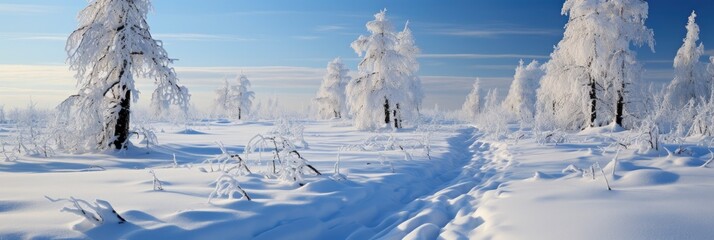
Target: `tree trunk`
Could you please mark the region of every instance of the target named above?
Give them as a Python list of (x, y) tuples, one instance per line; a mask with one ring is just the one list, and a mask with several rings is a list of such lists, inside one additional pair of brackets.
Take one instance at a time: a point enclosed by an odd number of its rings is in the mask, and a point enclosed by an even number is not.
[(126, 90), (124, 98), (120, 100), (120, 110), (118, 114), (117, 120), (114, 133), (115, 139), (114, 143), (113, 143), (117, 150), (123, 149), (127, 147), (124, 144), (129, 137), (130, 112), (131, 96), (131, 91), (126, 89), (126, 85), (121, 86), (122, 90)]
[(390, 120), (390, 115), (389, 102), (387, 98), (385, 98), (384, 110), (385, 112), (385, 123), (389, 125), (391, 118)]
[(241, 120), (242, 116), (241, 117), (242, 113), (242, 109), (240, 107), (238, 110), (238, 120)]
[(619, 126), (623, 126), (624, 115), (625, 99), (624, 101), (625, 87), (625, 64), (624, 60), (623, 60), (621, 68), (622, 76), (621, 88), (617, 91), (618, 98), (616, 106), (616, 116), (615, 120), (616, 122)]
[(624, 91), (622, 90), (620, 90), (616, 93), (618, 94), (618, 98), (616, 106), (616, 114), (615, 121), (619, 126), (623, 126), (624, 112)]
[(590, 82), (590, 86), (589, 98), (591, 102), (590, 126), (591, 127), (595, 127), (596, 119), (597, 121), (597, 108), (596, 106), (597, 102), (596, 85), (595, 81), (593, 80), (591, 76)]
[(396, 108), (393, 112), (394, 120), (394, 127), (398, 129), (402, 127), (401, 125), (402, 121), (401, 117), (399, 104), (396, 104)]

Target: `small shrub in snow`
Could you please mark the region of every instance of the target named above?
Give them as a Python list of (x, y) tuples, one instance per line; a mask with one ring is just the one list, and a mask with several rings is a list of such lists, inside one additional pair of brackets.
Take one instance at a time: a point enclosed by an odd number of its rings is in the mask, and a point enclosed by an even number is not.
[(709, 166), (714, 160), (714, 151), (712, 151), (712, 143), (714, 143), (714, 141), (710, 141), (709, 146), (707, 150), (710, 152), (710, 156), (709, 160), (708, 160), (701, 166), (699, 167), (705, 168)]
[(143, 137), (142, 143), (146, 144), (146, 148), (149, 149), (151, 145), (158, 145), (159, 143), (158, 138), (153, 129), (145, 127), (146, 126), (141, 126), (131, 132), (137, 135), (137, 137)]
[(277, 165), (282, 163), (282, 155), (296, 149), (292, 142), (284, 138), (279, 136), (273, 137), (267, 137), (259, 134), (250, 139), (246, 145), (245, 150), (246, 158), (249, 158), (251, 154), (256, 153), (258, 154), (258, 162), (263, 162), (263, 154), (267, 148), (272, 152), (272, 173), (275, 174), (277, 173)]
[(50, 202), (58, 202), (65, 201), (71, 203), (72, 207), (66, 207), (61, 210), (63, 212), (67, 212), (75, 214), (85, 218), (89, 222), (95, 225), (100, 225), (108, 223), (116, 223), (121, 224), (127, 222), (121, 215), (119, 215), (110, 203), (106, 201), (98, 199), (93, 203), (90, 203), (84, 200), (71, 197), (67, 199), (62, 198), (58, 199), (53, 199), (49, 197), (45, 196)]
[[(222, 142), (218, 142), (219, 147), (221, 151), (221, 154), (213, 158), (208, 159), (203, 161), (202, 164), (209, 164), (211, 170), (206, 170), (204, 167), (199, 169), (204, 172), (209, 172), (221, 171), (225, 173), (230, 173), (238, 175), (243, 175), (252, 173), (248, 167), (246, 161), (237, 154), (227, 151)], [(174, 164), (176, 164), (175, 155), (174, 156)], [(218, 165), (214, 168), (214, 164)]]
[(337, 160), (334, 166), (334, 174), (330, 177), (334, 180), (339, 181), (346, 180), (346, 176), (340, 172), (341, 154), (342, 152), (347, 150), (348, 149), (344, 146), (338, 149), (337, 158)]
[(283, 180), (298, 182), (302, 184), (303, 177), (306, 173), (306, 169), (309, 169), (317, 175), (322, 175), (319, 171), (307, 162), (296, 149), (292, 141), (281, 136), (270, 137), (266, 137), (262, 135), (255, 135), (246, 146), (246, 157), (248, 158), (250, 154), (258, 153), (259, 157), (257, 161), (262, 162), (262, 153), (269, 148), (273, 155), (272, 162), (272, 174)]
[(304, 133), (305, 125), (297, 121), (290, 120), (284, 119), (278, 119), (275, 126), (271, 131), (268, 132), (269, 135), (278, 136), (287, 140), (291, 142), (293, 146), (300, 147), (304, 149), (309, 149), (309, 144), (305, 141), (304, 137)]
[(4, 141), (2, 144), (2, 152), (5, 158), (5, 162), (13, 162), (18, 160), (19, 158), (17, 155), (17, 150), (16, 152), (15, 148), (6, 148), (6, 144), (7, 145)]
[(650, 150), (658, 151), (660, 147), (660, 138), (659, 129), (658, 125), (654, 122), (650, 120), (645, 120), (641, 122), (639, 127), (633, 132), (636, 134), (635, 139), (635, 143), (638, 148), (638, 152), (644, 153)]
[(13, 118), (16, 125), (14, 132), (14, 139), (8, 141), (6, 144), (12, 146), (11, 151), (16, 152), (16, 155), (28, 155), (48, 158), (55, 153), (55, 141), (60, 138), (57, 133), (57, 128), (49, 124), (48, 118), (51, 118), (51, 114), (47, 112), (36, 109), (34, 103), (30, 103), (26, 110), (16, 110), (13, 114)]
[(577, 167), (572, 164), (571, 164), (566, 167), (566, 168), (561, 171), (564, 174), (571, 174), (576, 173), (582, 175), (580, 176), (584, 176), (585, 172), (584, 170)]
[(308, 161), (300, 155), (298, 151), (293, 150), (283, 157), (283, 164), (281, 164), (281, 169), (279, 173), (279, 178), (285, 181), (290, 181), (300, 183), (298, 184), (303, 185), (303, 178), (309, 171), (317, 175), (322, 175), (317, 169), (310, 165)]
[(149, 172), (152, 176), (153, 178), (152, 183), (154, 192), (155, 191), (162, 191), (164, 190), (162, 182), (158, 179), (156, 175), (154, 170), (152, 169), (153, 170), (149, 170)]
[(238, 181), (234, 175), (224, 174), (217, 179), (215, 184), (215, 188), (213, 192), (209, 196), (208, 202), (211, 203), (214, 198), (223, 198), (234, 199), (234, 195), (237, 193), (244, 197), (248, 200), (251, 201), (250, 197), (240, 185)]
[(548, 131), (537, 131), (535, 132), (536, 140), (539, 144), (559, 144), (567, 142), (568, 140), (565, 133), (561, 130), (555, 129), (556, 130)]

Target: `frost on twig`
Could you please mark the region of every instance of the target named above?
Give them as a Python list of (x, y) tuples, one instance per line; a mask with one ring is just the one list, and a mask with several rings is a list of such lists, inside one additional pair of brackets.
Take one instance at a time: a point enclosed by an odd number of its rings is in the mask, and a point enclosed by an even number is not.
[(704, 163), (701, 167), (704, 168), (708, 167), (709, 164), (713, 161), (714, 161), (714, 152), (710, 149), (708, 149), (710, 153), (710, 157), (711, 156), (709, 160)]
[[(245, 161), (237, 154), (229, 152), (221, 142), (217, 142), (222, 153), (216, 157), (203, 161), (203, 164), (209, 164), (210, 168), (210, 172), (221, 171), (225, 173), (235, 172), (235, 174), (239, 175), (252, 174)], [(209, 171), (201, 167), (201, 171), (207, 172)], [(214, 170), (214, 164), (217, 164), (217, 166)]]
[(152, 175), (153, 179), (153, 190), (156, 191), (162, 191), (164, 190), (162, 182), (158, 179), (153, 169), (148, 172)]
[(209, 195), (208, 203), (211, 203), (214, 198), (223, 198), (234, 199), (234, 194), (239, 193), (248, 200), (251, 201), (251, 198), (239, 184), (238, 180), (233, 175), (225, 174), (217, 178), (214, 191)]
[(106, 201), (98, 199), (93, 203), (90, 203), (84, 200), (71, 197), (67, 199), (63, 198), (54, 199), (47, 196), (44, 197), (52, 202), (61, 202), (65, 201), (71, 203), (72, 207), (64, 207), (61, 211), (75, 214), (85, 218), (88, 221), (95, 225), (101, 225), (107, 223), (116, 223), (121, 224), (127, 222), (121, 215), (119, 215), (110, 203)]
[(146, 144), (146, 148), (149, 149), (151, 145), (155, 146), (159, 144), (158, 138), (153, 129), (144, 127), (145, 126), (142, 126), (132, 131), (132, 133), (137, 135), (137, 138), (143, 137), (143, 140), (140, 142)]
[(295, 150), (288, 153), (285, 157), (285, 161), (282, 165), (282, 168), (280, 172), (280, 178), (284, 180), (289, 181), (297, 182), (301, 185), (303, 185), (303, 177), (308, 169), (313, 172), (317, 175), (323, 175), (316, 168), (309, 164), (307, 160), (301, 156), (299, 152)]

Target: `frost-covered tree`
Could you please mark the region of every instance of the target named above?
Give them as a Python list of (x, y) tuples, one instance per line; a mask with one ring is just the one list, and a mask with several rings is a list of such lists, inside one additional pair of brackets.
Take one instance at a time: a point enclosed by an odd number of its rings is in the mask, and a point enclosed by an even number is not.
[(321, 118), (327, 119), (334, 118), (342, 118), (346, 111), (346, 100), (345, 89), (347, 84), (351, 79), (348, 74), (348, 70), (342, 62), (341, 58), (337, 58), (327, 64), (327, 72), (319, 89), (315, 101), (318, 106), (318, 112)]
[(569, 17), (563, 39), (559, 42), (545, 67), (546, 73), (541, 82), (541, 86), (538, 92), (537, 109), (539, 122), (546, 123), (552, 127), (568, 129), (578, 129), (588, 126), (598, 126), (613, 122), (623, 126), (625, 118), (634, 114), (628, 111), (632, 102), (631, 89), (641, 75), (641, 68), (636, 60), (635, 53), (629, 48), (633, 44), (640, 46), (647, 43), (653, 49), (654, 43), (652, 30), (644, 25), (648, 12), (648, 3), (642, 0), (567, 0), (561, 12)]
[(367, 36), (361, 36), (355, 41), (351, 45), (355, 52), (364, 57), (358, 67), (358, 77), (350, 82), (347, 87), (348, 104), (355, 121), (355, 125), (358, 129), (367, 130), (377, 129), (385, 125), (400, 129), (406, 117), (407, 122), (417, 109), (418, 105), (415, 101), (420, 100), (420, 92), (416, 88), (421, 85), (415, 83), (415, 73), (418, 68), (415, 64), (415, 47), (408, 49), (408, 45), (413, 46), (413, 39), (405, 37), (411, 34), (406, 30), (402, 35), (402, 42), (399, 35), (393, 31), (392, 25), (386, 16), (386, 9), (374, 15), (375, 20), (368, 22), (366, 26), (371, 35)]
[(672, 109), (681, 109), (691, 100), (698, 102), (703, 99), (709, 99), (711, 92), (711, 78), (707, 72), (707, 64), (699, 61), (704, 52), (704, 47), (702, 43), (697, 44), (700, 30), (695, 21), (697, 14), (693, 11), (688, 20), (688, 24), (686, 25), (687, 33), (683, 41), (684, 43), (678, 51), (674, 61), (675, 76), (671, 83), (667, 86), (665, 100), (665, 107)]
[(61, 106), (65, 112), (71, 129), (68, 133), (76, 134), (75, 150), (105, 149), (113, 146), (117, 149), (125, 148), (128, 140), (131, 109), (131, 102), (137, 100), (139, 92), (135, 87), (135, 77), (140, 77), (153, 79), (157, 87), (152, 96), (152, 103), (155, 110), (163, 110), (174, 104), (180, 105), (185, 112), (188, 108), (189, 96), (187, 89), (179, 85), (175, 70), (170, 66), (174, 60), (170, 58), (160, 42), (152, 37), (146, 18), (151, 7), (150, 0), (92, 0), (86, 8), (78, 16), (79, 26), (69, 37), (66, 48), (70, 69), (75, 70), (80, 88), (79, 93), (66, 100)]
[(527, 65), (524, 65), (524, 61), (522, 59), (515, 71), (514, 79), (510, 87), (508, 94), (503, 103), (504, 108), (514, 114), (522, 118), (527, 118), (532, 119), (535, 113), (536, 95), (536, 89), (538, 89), (540, 80), (544, 74), (538, 62), (534, 60)]
[(485, 100), (484, 109), (484, 111), (486, 111), (500, 107), (501, 105), (499, 101), (499, 94), (498, 89), (490, 89), (487, 93)]
[(246, 75), (241, 74), (238, 80), (238, 84), (233, 91), (236, 91), (235, 101), (237, 101), (237, 118), (240, 120), (249, 114), (250, 114), (252, 105), (253, 105), (253, 101), (255, 97), (255, 93), (249, 90), (251, 84), (249, 80)]
[(240, 74), (236, 80), (237, 84), (231, 84), (228, 80), (224, 80), (224, 85), (220, 88), (216, 90), (216, 97), (214, 107), (217, 115), (227, 116), (234, 119), (241, 120), (250, 113), (254, 97), (254, 92), (249, 90), (250, 82), (246, 75)]
[(462, 107), (462, 111), (467, 118), (471, 120), (475, 119), (481, 111), (481, 107), (480, 84), (480, 79), (477, 78), (474, 83), (471, 91), (468, 95)]
[(418, 54), (420, 53), (420, 49), (416, 45), (413, 34), (409, 26), (409, 21), (407, 21), (404, 28), (397, 36), (397, 51), (403, 56), (406, 69), (405, 75), (407, 76), (408, 88), (407, 95), (408, 93), (408, 103), (415, 109), (417, 113), (420, 111), (422, 102), (424, 95), (421, 79), (418, 77), (417, 72), (420, 66), (417, 60)]
[(234, 98), (230, 95), (234, 92), (232, 91), (233, 85), (232, 87), (227, 78), (226, 77), (223, 84), (220, 88), (215, 91), (216, 95), (214, 102), (214, 110), (213, 108), (214, 115), (221, 117), (228, 115), (227, 111), (232, 110), (232, 103), (231, 99)]

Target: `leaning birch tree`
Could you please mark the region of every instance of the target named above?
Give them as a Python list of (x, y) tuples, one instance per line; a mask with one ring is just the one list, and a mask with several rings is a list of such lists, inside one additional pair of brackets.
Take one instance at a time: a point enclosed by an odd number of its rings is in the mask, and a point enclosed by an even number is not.
[(171, 66), (174, 60), (169, 57), (161, 42), (152, 37), (146, 18), (151, 8), (150, 0), (92, 0), (87, 7), (80, 12), (78, 17), (79, 27), (69, 36), (66, 47), (70, 69), (76, 71), (76, 77), (80, 88), (79, 93), (70, 97), (60, 106), (65, 113), (71, 111), (75, 114), (64, 114), (72, 119), (67, 121), (72, 129), (68, 133), (77, 134), (73, 150), (101, 150), (111, 148), (122, 149), (127, 147), (130, 126), (131, 104), (137, 100), (139, 92), (135, 87), (135, 78), (139, 77), (153, 79), (156, 87), (152, 95), (152, 107), (158, 111), (166, 110), (172, 104), (178, 105), (186, 112), (190, 96), (186, 88), (178, 85), (178, 79), (174, 70)]

